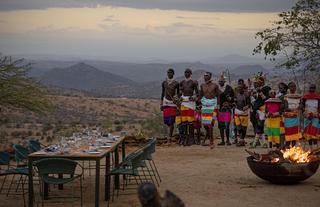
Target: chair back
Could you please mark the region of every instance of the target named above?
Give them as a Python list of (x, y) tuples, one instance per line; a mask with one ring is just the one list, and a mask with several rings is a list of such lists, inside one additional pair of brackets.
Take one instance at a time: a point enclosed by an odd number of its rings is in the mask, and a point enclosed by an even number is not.
[(150, 146), (151, 144), (150, 149), (151, 153), (155, 153), (156, 149), (156, 145), (157, 141), (156, 138), (152, 138), (150, 142)]
[(15, 158), (17, 163), (22, 162), (27, 160), (29, 152), (28, 149), (20, 145), (16, 144), (14, 144), (13, 147), (15, 150)]
[(143, 154), (144, 154), (142, 150), (141, 152), (137, 152), (130, 160), (131, 166), (133, 170), (139, 168), (141, 165), (142, 160), (143, 162)]
[(39, 141), (33, 140), (29, 140), (28, 142), (28, 146), (31, 153), (36, 152), (41, 150), (41, 145)]
[(40, 176), (44, 176), (50, 174), (64, 174), (73, 175), (78, 164), (77, 162), (69, 159), (61, 158), (45, 158), (35, 162), (35, 165), (37, 168)]
[(147, 143), (141, 150), (143, 153), (143, 159), (146, 160), (150, 160), (152, 159), (152, 155), (155, 151), (156, 144), (156, 140), (155, 138), (151, 138)]
[(148, 160), (152, 159), (152, 155), (151, 157), (152, 151), (152, 143), (148, 143), (148, 144), (144, 146), (142, 150), (143, 152), (143, 158), (144, 160)]
[(5, 165), (9, 166), (10, 161), (10, 157), (9, 153), (5, 152), (1, 152), (0, 150), (0, 165)]

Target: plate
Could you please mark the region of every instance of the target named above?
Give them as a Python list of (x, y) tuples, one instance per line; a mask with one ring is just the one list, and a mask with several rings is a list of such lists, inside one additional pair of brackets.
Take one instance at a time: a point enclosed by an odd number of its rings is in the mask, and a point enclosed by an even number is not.
[(98, 148), (110, 148), (112, 146), (109, 145), (105, 145), (107, 146), (101, 146)]
[(100, 154), (102, 152), (96, 151), (89, 151), (86, 153), (93, 154)]
[(41, 152), (35, 152), (32, 154), (39, 155), (45, 155), (49, 153), (45, 152), (39, 151)]

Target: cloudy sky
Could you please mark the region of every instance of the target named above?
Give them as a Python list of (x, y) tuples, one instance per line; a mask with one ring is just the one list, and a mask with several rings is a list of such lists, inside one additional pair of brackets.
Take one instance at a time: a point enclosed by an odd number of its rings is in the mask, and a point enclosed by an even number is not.
[(230, 54), (249, 56), (257, 42), (253, 37), (256, 32), (270, 26), (277, 17), (277, 13), (290, 9), (294, 5), (295, 0), (0, 0), (0, 52), (4, 54), (49, 55), (84, 57), (123, 60), (129, 59), (134, 60), (152, 59), (167, 60), (188, 60), (193, 61), (213, 57), (219, 57)]

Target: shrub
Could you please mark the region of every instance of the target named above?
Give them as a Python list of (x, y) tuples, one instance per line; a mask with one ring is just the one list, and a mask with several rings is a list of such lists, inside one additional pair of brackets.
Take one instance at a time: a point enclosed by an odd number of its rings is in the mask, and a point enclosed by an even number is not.
[(115, 120), (114, 123), (115, 125), (119, 125), (120, 123), (120, 121), (119, 120)]
[(117, 125), (115, 128), (116, 133), (117, 132), (121, 131), (124, 127), (121, 125)]
[(33, 134), (33, 133), (30, 129), (28, 132), (28, 136), (32, 136)]

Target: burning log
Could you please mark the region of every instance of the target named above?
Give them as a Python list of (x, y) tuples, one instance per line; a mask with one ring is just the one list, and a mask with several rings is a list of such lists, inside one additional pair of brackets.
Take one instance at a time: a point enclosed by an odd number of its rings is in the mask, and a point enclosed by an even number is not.
[(260, 161), (260, 159), (261, 155), (255, 152), (250, 151), (246, 149), (244, 150), (255, 159)]
[(311, 155), (319, 155), (320, 157), (320, 148), (318, 148), (313, 150), (312, 150), (310, 154)]
[(282, 152), (279, 150), (275, 150), (269, 151), (269, 152), (265, 154), (261, 154), (247, 150), (247, 149), (244, 150), (256, 160), (262, 162), (273, 162), (273, 160), (283, 160), (282, 157), (283, 159)]

